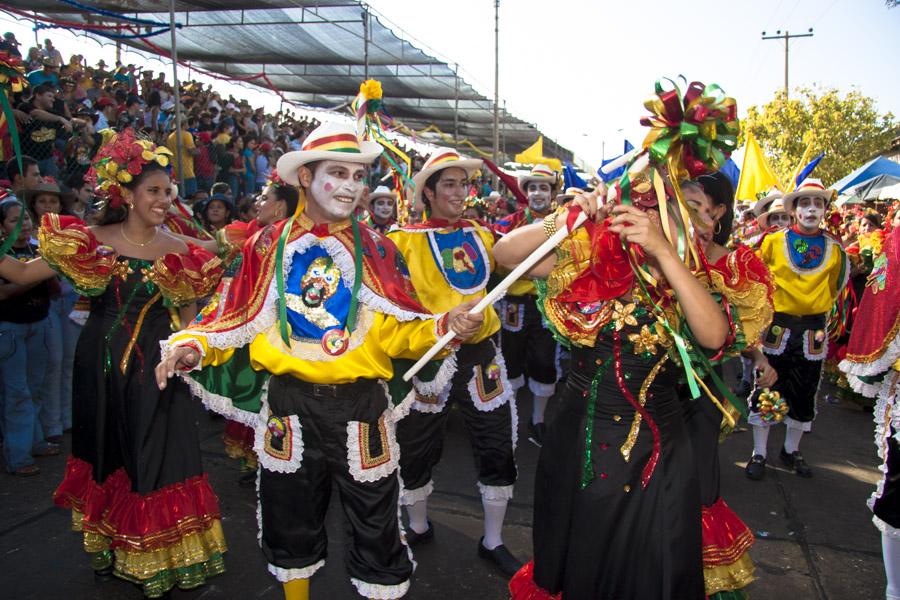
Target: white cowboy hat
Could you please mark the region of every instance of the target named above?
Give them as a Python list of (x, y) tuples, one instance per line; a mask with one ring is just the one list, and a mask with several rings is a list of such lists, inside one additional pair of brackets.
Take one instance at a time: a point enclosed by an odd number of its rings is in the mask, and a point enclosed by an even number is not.
[(804, 197), (821, 197), (827, 206), (836, 196), (836, 190), (826, 188), (819, 179), (810, 178), (803, 181), (798, 188), (784, 196), (784, 200), (785, 210), (789, 213), (793, 211), (794, 205), (799, 198)]
[(764, 230), (768, 228), (768, 220), (771, 215), (780, 212), (787, 213), (784, 204), (784, 199), (779, 196), (769, 205), (767, 210), (757, 217), (757, 221), (759, 224), (760, 228)]
[(284, 153), (277, 161), (276, 168), (279, 177), (287, 183), (295, 186), (299, 186), (298, 168), (310, 162), (329, 160), (370, 165), (382, 152), (381, 144), (371, 141), (360, 141), (355, 131), (351, 126), (340, 123), (326, 122), (312, 131), (303, 143), (301, 150)]
[(521, 190), (524, 191), (528, 183), (534, 181), (549, 183), (552, 189), (557, 183), (559, 175), (548, 166), (543, 164), (537, 164), (532, 167), (531, 172), (527, 174), (518, 176), (518, 184)]
[(784, 196), (782, 192), (776, 188), (772, 188), (764, 197), (759, 199), (753, 206), (752, 209), (753, 214), (758, 218), (765, 212), (768, 210), (770, 204), (775, 200), (781, 198)]
[(396, 192), (385, 186), (382, 185), (377, 187), (374, 191), (370, 192), (369, 197), (369, 201), (371, 202), (378, 198), (384, 197), (386, 198), (390, 198), (396, 201), (397, 200), (397, 196)]
[(484, 165), (482, 159), (470, 159), (464, 158), (457, 152), (452, 149), (443, 147), (437, 149), (429, 158), (418, 173), (414, 175), (413, 180), (415, 187), (415, 197), (416, 201), (421, 200), (422, 196), (422, 191), (425, 183), (431, 175), (441, 170), (449, 168), (460, 168), (464, 170), (469, 178)]

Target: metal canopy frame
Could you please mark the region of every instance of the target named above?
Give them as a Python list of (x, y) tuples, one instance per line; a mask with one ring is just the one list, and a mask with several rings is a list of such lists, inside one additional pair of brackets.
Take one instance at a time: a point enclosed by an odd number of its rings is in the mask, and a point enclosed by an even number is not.
[[(383, 84), (386, 113), (416, 131), (434, 125), (457, 140), (465, 138), (486, 152), (492, 147), (494, 134), (493, 102), (473, 88), (458, 72), (458, 68), (428, 54), (384, 24), (385, 19), (358, 0), (263, 0), (251, 3), (234, 0), (210, 1), (133, 0), (79, 1), (93, 9), (154, 21), (165, 27), (170, 23), (170, 5), (174, 3), (174, 20), (181, 25), (170, 39), (168, 35), (150, 38), (153, 43), (170, 54), (174, 47), (180, 60), (200, 69), (239, 80), (262, 73), (290, 101), (313, 108), (328, 108), (348, 104), (356, 95), (360, 81), (373, 77)], [(117, 23), (116, 19), (53, 0), (8, 1), (8, 6), (78, 23)], [(505, 153), (512, 155), (531, 145), (541, 133), (536, 126), (507, 113), (501, 104), (499, 126)], [(562, 159), (572, 160), (572, 153), (546, 137), (544, 147)], [(141, 39), (129, 39), (122, 42), (141, 51), (154, 51)], [(260, 80), (246, 82), (262, 87)]]

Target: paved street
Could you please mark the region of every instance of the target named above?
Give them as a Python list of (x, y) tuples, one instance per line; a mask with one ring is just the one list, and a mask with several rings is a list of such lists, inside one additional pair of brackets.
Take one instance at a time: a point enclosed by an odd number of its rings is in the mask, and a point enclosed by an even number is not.
[[(749, 590), (753, 599), (799, 599), (860, 600), (883, 597), (884, 579), (881, 563), (880, 540), (865, 503), (878, 476), (871, 415), (852, 405), (821, 404), (813, 434), (804, 438), (802, 448), (816, 474), (808, 481), (771, 464), (764, 482), (751, 482), (743, 476), (743, 466), (753, 446), (750, 431), (734, 433), (721, 447), (723, 496), (758, 536), (752, 551), (758, 579)], [(138, 600), (142, 596), (136, 587), (117, 579), (96, 583), (77, 536), (68, 530), (69, 514), (52, 506), (50, 494), (62, 476), (65, 460), (62, 456), (39, 460), (44, 473), (28, 480), (0, 474), (0, 596), (19, 600), (68, 599)], [(453, 598), (506, 599), (505, 581), (476, 557), (476, 545), (481, 534), (481, 506), (462, 420), (455, 414), (450, 422), (444, 461), (438, 472), (430, 509), (437, 535), (433, 542), (416, 550), (417, 569), (408, 599)], [(229, 552), (226, 557), (227, 573), (196, 592), (173, 592), (173, 599), (281, 599), (280, 585), (268, 575), (256, 542), (255, 491), (237, 485), (237, 466), (223, 451), (221, 439), (222, 420), (201, 414), (200, 419), (206, 468), (220, 500)], [(523, 559), (529, 557), (533, 477), (538, 450), (526, 440), (524, 425), (530, 412), (530, 397), (519, 399), (521, 431), (517, 455), (521, 478), (508, 514), (505, 540), (510, 549)], [(333, 504), (329, 514), (330, 547), (328, 564), (313, 578), (312, 592), (315, 599), (355, 598), (342, 562), (344, 540), (340, 508)], [(778, 445), (783, 439), (783, 427), (772, 432), (769, 450), (777, 462)]]

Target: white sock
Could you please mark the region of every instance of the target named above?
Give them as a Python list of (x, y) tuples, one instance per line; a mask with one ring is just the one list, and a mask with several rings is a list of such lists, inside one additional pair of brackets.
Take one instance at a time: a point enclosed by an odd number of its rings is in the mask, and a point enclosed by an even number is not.
[(486, 499), (482, 497), (483, 508), (484, 512), (484, 534), (483, 545), (487, 550), (492, 550), (503, 544), (502, 537), (502, 529), (508, 502), (508, 499)]
[(536, 424), (544, 422), (544, 414), (550, 398), (550, 396), (534, 396), (533, 403), (532, 422)]
[(900, 539), (892, 536), (886, 533), (882, 533), (882, 545), (884, 566), (887, 581), (886, 594), (886, 600), (900, 600)]
[(752, 425), (754, 445), (753, 455), (762, 455), (765, 459), (767, 455), (767, 441), (769, 433), (769, 426), (756, 425)]
[(804, 432), (800, 429), (787, 427), (784, 445), (784, 450), (789, 454), (791, 454), (799, 449), (800, 440)]
[(427, 498), (426, 498), (406, 507), (409, 518), (409, 527), (415, 532), (420, 534), (426, 532), (428, 528), (427, 511)]

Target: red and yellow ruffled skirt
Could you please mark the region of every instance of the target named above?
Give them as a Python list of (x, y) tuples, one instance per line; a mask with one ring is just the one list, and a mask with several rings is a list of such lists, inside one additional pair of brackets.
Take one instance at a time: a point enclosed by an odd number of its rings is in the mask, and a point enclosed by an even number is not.
[(145, 596), (152, 598), (159, 597), (176, 585), (183, 590), (201, 586), (207, 578), (224, 572), (223, 555), (227, 549), (222, 529), (218, 502), (205, 473), (144, 495), (132, 492), (130, 479), (123, 469), (116, 470), (100, 485), (93, 478), (91, 465), (70, 455), (64, 479), (54, 494), (55, 505), (72, 510), (72, 529), (83, 534), (84, 550), (91, 554), (95, 571), (114, 564), (114, 575), (142, 586)]
[(734, 592), (748, 586), (753, 580), (754, 566), (748, 552), (754, 541), (754, 536), (747, 526), (727, 505), (721, 497), (711, 507), (702, 506), (702, 545), (705, 587), (707, 595), (711, 598), (716, 594), (723, 592)]

